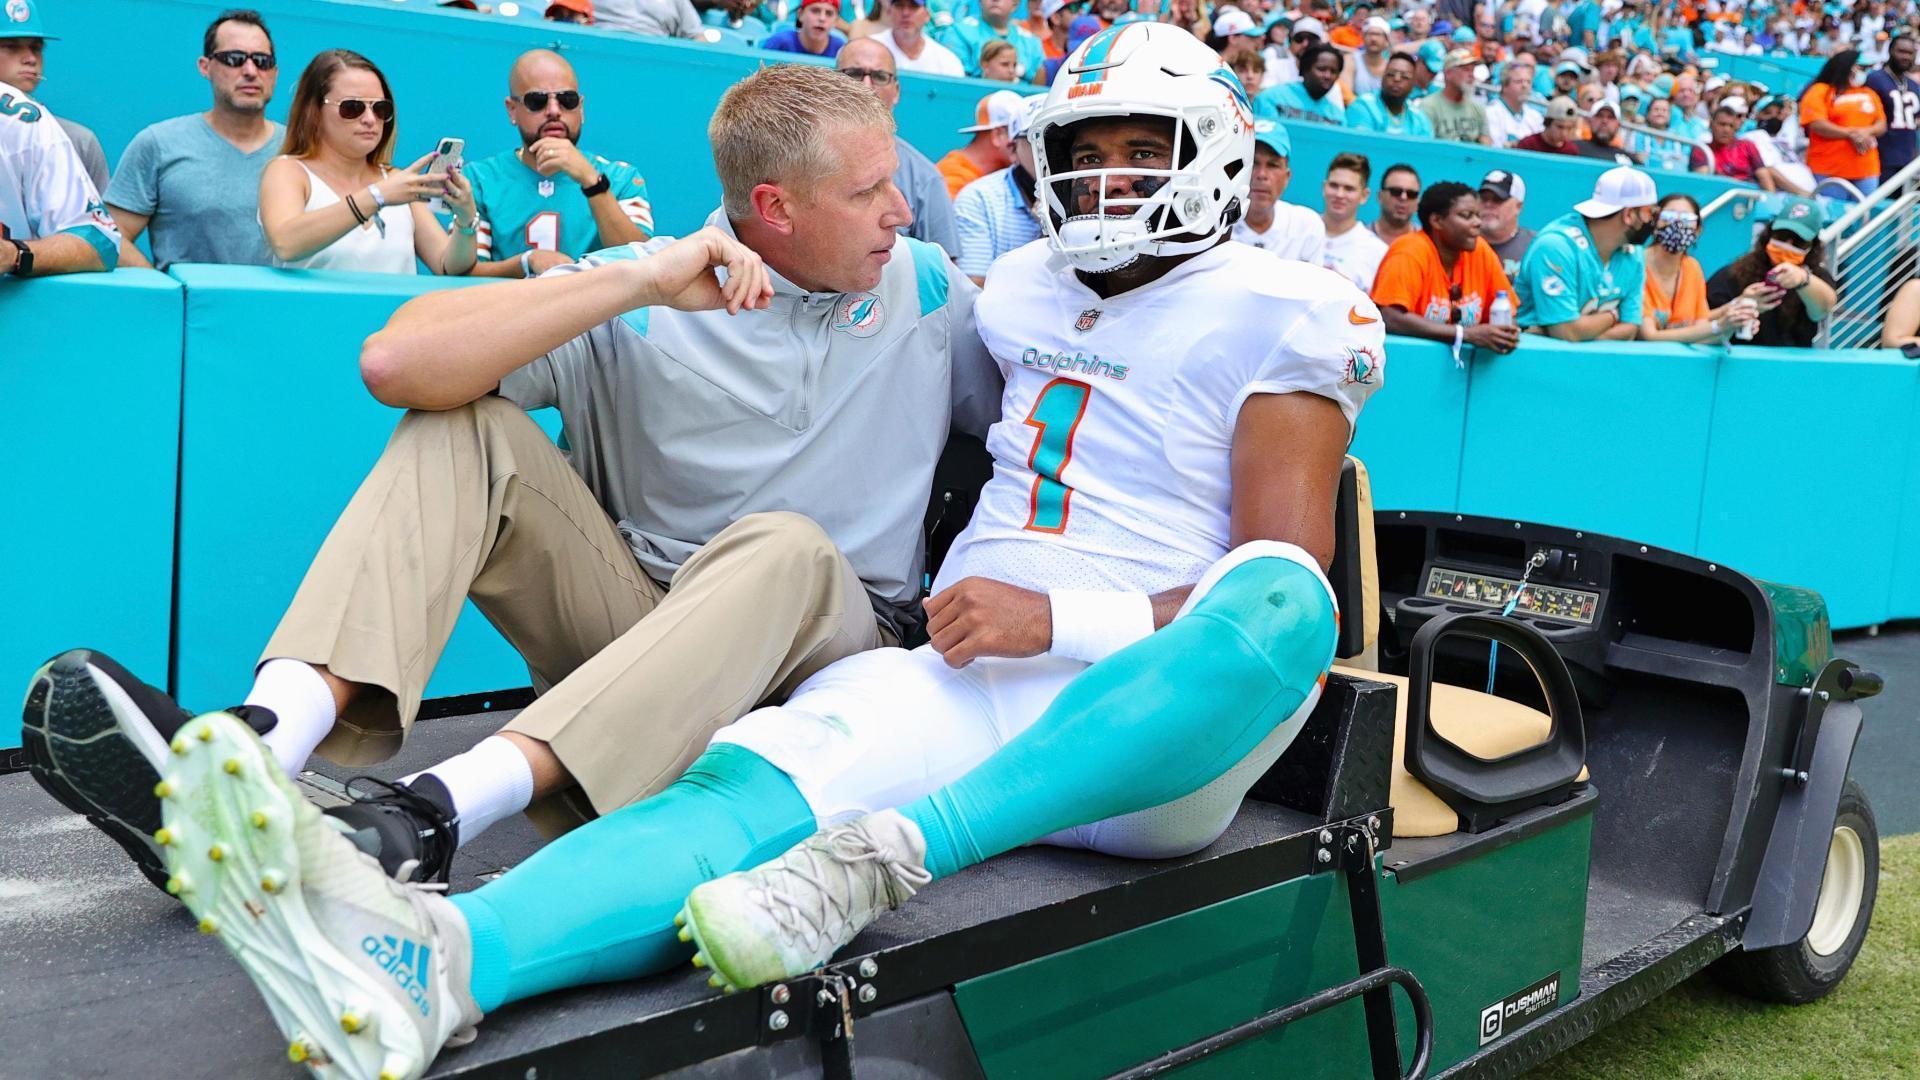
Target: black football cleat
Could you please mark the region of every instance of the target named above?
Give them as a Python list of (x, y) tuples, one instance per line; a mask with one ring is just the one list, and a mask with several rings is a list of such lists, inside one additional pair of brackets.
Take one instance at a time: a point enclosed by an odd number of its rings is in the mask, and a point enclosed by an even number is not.
[(324, 810), (362, 851), (376, 859), (390, 876), (401, 882), (448, 882), (457, 841), (457, 821), (451, 795), (439, 779), (427, 773), (406, 784), (368, 776), (356, 777), (346, 784), (352, 802)]
[[(76, 648), (54, 657), (33, 674), (24, 703), (23, 741), (30, 771), (38, 783), (66, 807), (83, 816), (123, 847), (149, 881), (164, 889), (168, 877), (154, 833), (161, 828), (159, 777), (173, 740), (191, 716), (162, 691), (140, 681), (102, 652)], [(259, 733), (270, 729), (275, 721), (271, 710), (243, 706), (231, 711)]]

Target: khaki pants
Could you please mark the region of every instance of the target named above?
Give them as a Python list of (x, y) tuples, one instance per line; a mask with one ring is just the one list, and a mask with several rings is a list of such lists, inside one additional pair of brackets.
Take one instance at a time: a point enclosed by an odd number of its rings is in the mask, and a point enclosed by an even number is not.
[(491, 396), (454, 411), (408, 413), (327, 538), (263, 655), (324, 665), (341, 679), (364, 685), (318, 751), (348, 766), (384, 760), (399, 748), (465, 599), (470, 597), (527, 662), (537, 688), (550, 688), (505, 728), (547, 742), (581, 787), (539, 801), (528, 813), (550, 835), (659, 791), (678, 777), (704, 749), (712, 733), (770, 697), (780, 697), (831, 661), (894, 641), (875, 617), (860, 578), (819, 526), (799, 513), (761, 513), (739, 519), (695, 553), (663, 588), (641, 569), (618, 530), (560, 451), (521, 409)]

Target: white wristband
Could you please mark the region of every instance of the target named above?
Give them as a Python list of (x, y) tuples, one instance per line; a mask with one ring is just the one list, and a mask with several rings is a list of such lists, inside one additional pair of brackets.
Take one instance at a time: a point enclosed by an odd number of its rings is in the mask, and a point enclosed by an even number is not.
[(1049, 591), (1052, 625), (1050, 654), (1093, 663), (1150, 635), (1154, 630), (1154, 615), (1151, 600), (1146, 593), (1061, 589)]
[(379, 190), (377, 184), (369, 184), (367, 189), (373, 201), (379, 209), (384, 209), (389, 205), (384, 196)]

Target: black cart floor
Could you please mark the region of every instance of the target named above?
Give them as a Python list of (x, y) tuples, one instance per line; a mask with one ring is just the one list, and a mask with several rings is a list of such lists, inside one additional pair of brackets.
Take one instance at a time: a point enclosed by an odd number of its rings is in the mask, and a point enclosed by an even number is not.
[[(0, 843), (0, 1077), (96, 1077), (140, 1075), (222, 1078), (304, 1075), (284, 1058), (284, 1045), (247, 979), (216, 941), (194, 933), (184, 909), (139, 878), (117, 846), (62, 809), (24, 773), (0, 776), (0, 818), (8, 835)], [(1142, 864), (1059, 850), (1030, 850), (1003, 857), (944, 882), (878, 923), (852, 947), (857, 954), (961, 929), (1140, 876)], [(714, 994), (691, 967), (666, 976), (560, 993), (489, 1015), (477, 1042), (440, 1058), (440, 1068), (469, 1067), (692, 1003)], [(522, 817), (497, 826), (460, 853), (455, 869), (454, 891), (472, 888), (531, 853), (539, 840)], [(471, 745), (506, 721), (506, 713), (422, 723), (403, 756), (379, 772), (401, 776)], [(1309, 826), (1307, 817), (1268, 804), (1250, 803), (1224, 838), (1195, 859), (1211, 859)], [(328, 777), (311, 781), (324, 802)]]

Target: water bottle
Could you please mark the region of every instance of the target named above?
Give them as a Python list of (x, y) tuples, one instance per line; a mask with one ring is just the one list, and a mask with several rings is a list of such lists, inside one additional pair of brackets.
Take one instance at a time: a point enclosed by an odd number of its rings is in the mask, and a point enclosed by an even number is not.
[(1514, 324), (1514, 316), (1512, 304), (1507, 292), (1503, 290), (1496, 293), (1489, 310), (1489, 324), (1496, 326), (1509, 326)]

